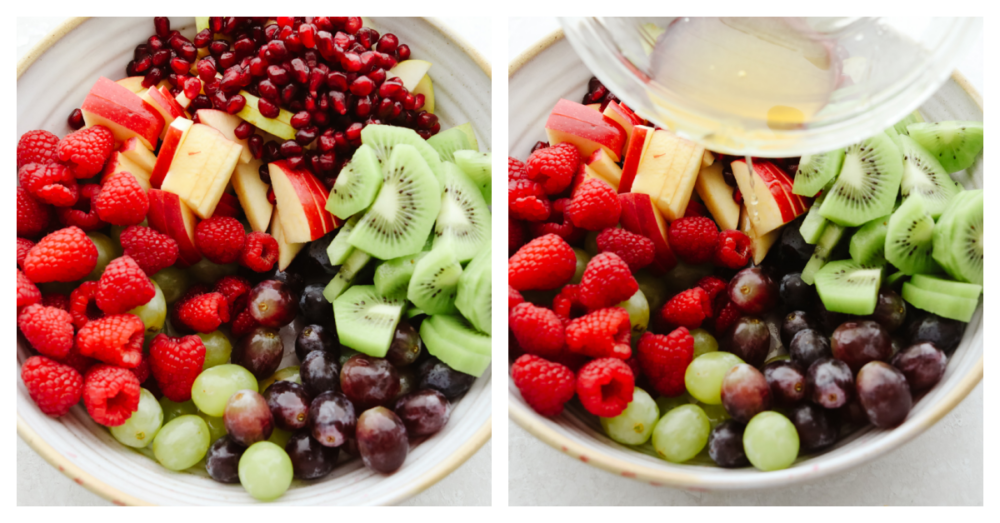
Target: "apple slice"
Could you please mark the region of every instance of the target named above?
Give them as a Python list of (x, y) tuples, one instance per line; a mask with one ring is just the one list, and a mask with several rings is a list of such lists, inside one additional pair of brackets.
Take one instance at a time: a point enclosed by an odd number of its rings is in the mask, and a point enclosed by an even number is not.
[(595, 103), (591, 104), (587, 104), (584, 106), (595, 111), (600, 112), (601, 112), (601, 104), (599, 103)]
[(147, 172), (151, 173), (155, 165), (157, 158), (155, 154), (144, 146), (137, 137), (132, 137), (124, 142), (120, 150), (127, 158), (141, 167)]
[(623, 193), (618, 196), (622, 204), (621, 221), (622, 227), (629, 231), (649, 238), (653, 241), (655, 248), (654, 259), (649, 269), (655, 274), (665, 274), (674, 268), (678, 264), (668, 243), (668, 225), (659, 211), (653, 204), (651, 199), (648, 195), (640, 193)]
[(164, 127), (160, 137), (162, 138), (170, 124), (177, 118), (189, 118), (187, 112), (179, 105), (175, 99), (166, 88), (158, 88), (154, 86), (140, 93), (140, 97), (160, 113), (164, 121)]
[(740, 215), (739, 230), (745, 233), (750, 239), (753, 245), (754, 259), (754, 264), (758, 265), (763, 261), (769, 250), (777, 241), (781, 235), (781, 229), (776, 229), (764, 235), (758, 235), (751, 222), (745, 207), (742, 207)]
[(715, 156), (711, 151), (705, 150), (703, 159), (702, 163), (703, 167), (707, 167), (712, 165), (715, 160)]
[(144, 80), (144, 76), (134, 76), (130, 77), (126, 77), (115, 82), (134, 93), (138, 94), (146, 90), (148, 88), (143, 87), (142, 84)]
[(734, 188), (726, 184), (722, 174), (723, 164), (719, 162), (701, 168), (697, 178), (695, 189), (721, 230), (737, 229), (739, 225), (740, 207), (733, 199)]
[(630, 192), (642, 157), (651, 142), (651, 138), (654, 130), (652, 127), (638, 125), (633, 127), (633, 132), (628, 141), (625, 151), (625, 159), (623, 164), (621, 180), (619, 186), (619, 192), (622, 193)]
[(424, 105), (422, 109), (432, 114), (434, 113), (435, 105), (435, 99), (434, 95), (433, 82), (429, 75), (425, 74), (418, 84), (409, 93), (413, 95), (423, 94), (425, 98)]
[(101, 181), (102, 185), (113, 175), (122, 172), (127, 172), (133, 175), (144, 191), (148, 192), (150, 188), (150, 173), (138, 164), (130, 160), (125, 154), (120, 151), (114, 151), (105, 165)]
[(284, 109), (279, 109), (279, 115), (275, 118), (269, 118), (262, 115), (258, 109), (258, 104), (259, 98), (244, 91), (239, 92), (246, 100), (245, 106), (236, 115), (255, 126), (259, 129), (285, 140), (291, 140), (295, 138), (295, 129), (290, 124), (293, 114)]
[(409, 59), (398, 63), (386, 72), (386, 78), (398, 77), (402, 81), (403, 85), (407, 90), (412, 92), (429, 70), (432, 64), (429, 62), (421, 60)]
[(168, 128), (155, 163), (150, 176), (150, 183), (153, 188), (160, 188), (164, 179), (169, 171), (173, 159), (193, 124), (191, 120), (180, 118), (174, 120)]
[(193, 124), (175, 154), (168, 172), (162, 183), (162, 189), (177, 194), (202, 220), (211, 217), (219, 201), (229, 182), (243, 148), (239, 145), (226, 139), (220, 132), (204, 124)]
[(620, 125), (625, 132), (627, 141), (630, 140), (634, 126), (644, 124), (644, 120), (636, 115), (632, 111), (612, 100), (611, 100), (603, 111), (603, 117)]
[(129, 89), (101, 76), (93, 86), (81, 106), (84, 119), (87, 126), (101, 125), (110, 129), (118, 142), (124, 142), (132, 137), (138, 137), (148, 149), (154, 150), (164, 126), (164, 120), (158, 111)]
[(212, 217), (230, 217), (235, 218), (239, 216), (241, 208), (238, 197), (228, 192), (223, 192), (213, 213)]
[(809, 206), (805, 200), (799, 195), (794, 194), (793, 189), (793, 181), (785, 171), (773, 163), (768, 161), (757, 159), (754, 163), (754, 169), (768, 184), (779, 183), (791, 205), (793, 210), (797, 216), (805, 212)]
[(278, 210), (275, 209), (272, 220), (270, 234), (276, 241), (278, 245), (279, 254), (278, 263), (278, 270), (283, 271), (289, 266), (299, 252), (305, 247), (306, 243), (289, 243), (285, 237), (282, 224), (280, 222)]
[(250, 162), (253, 158), (248, 145), (248, 139), (240, 139), (236, 137), (235, 130), (243, 121), (238, 117), (219, 110), (211, 109), (200, 109), (196, 112), (200, 123), (207, 125), (219, 131), (228, 139), (243, 146), (243, 150), (241, 154), (240, 161), (245, 163)]
[(546, 130), (550, 144), (570, 143), (576, 146), (583, 157), (589, 157), (596, 149), (603, 148), (616, 163), (620, 160), (626, 137), (624, 130), (616, 123), (605, 120), (602, 114), (577, 103), (562, 99), (561, 98), (551, 112), (546, 123)]
[(679, 142), (676, 151), (677, 155), (671, 165), (671, 171), (666, 175), (667, 179), (659, 195), (654, 202), (668, 221), (674, 221), (683, 217), (692, 194), (701, 167), (704, 154), (704, 147), (670, 133), (673, 138)]
[[(744, 203), (748, 211), (754, 230), (762, 236), (795, 219), (801, 212), (797, 213), (785, 192), (780, 181), (772, 177), (769, 169), (759, 169), (756, 164), (752, 174), (743, 158), (732, 162), (732, 167), (739, 188), (744, 198)], [(765, 173), (766, 180), (760, 173)], [(760, 162), (765, 164), (770, 162)]]
[(603, 149), (597, 149), (586, 161), (587, 167), (600, 175), (600, 177), (609, 182), (617, 191), (621, 180), (622, 170), (610, 157)]
[(195, 245), (194, 238), (195, 228), (198, 222), (197, 218), (188, 206), (175, 194), (157, 189), (151, 189), (148, 194), (150, 203), (147, 217), (150, 227), (173, 238), (178, 244), (179, 248), (178, 264), (182, 267), (187, 267), (200, 261), (202, 257)]
[(252, 229), (257, 232), (266, 231), (272, 218), (273, 206), (267, 199), (267, 193), (270, 186), (262, 181), (259, 174), (259, 169), (262, 164), (261, 160), (254, 159), (247, 163), (238, 163), (231, 179), (233, 187)]
[(268, 164), (276, 203), (276, 212), (280, 210), (282, 218), (282, 227), (285, 238), (291, 243), (299, 243), (317, 240), (340, 225), (324, 207), (328, 197), (328, 191), (311, 172), (305, 169), (292, 169), (285, 159)]

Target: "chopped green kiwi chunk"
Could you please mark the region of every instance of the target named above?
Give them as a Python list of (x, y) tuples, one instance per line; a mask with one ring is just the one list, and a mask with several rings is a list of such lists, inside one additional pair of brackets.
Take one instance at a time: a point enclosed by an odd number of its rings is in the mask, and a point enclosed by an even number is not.
[(902, 272), (898, 271), (885, 278), (885, 286), (893, 288), (898, 290), (902, 284), (909, 276)]
[(882, 266), (885, 262), (885, 241), (890, 215), (886, 215), (867, 223), (858, 229), (852, 236), (850, 241), (849, 250), (852, 259), (858, 264), (872, 266)]
[(901, 271), (907, 274), (933, 273), (940, 272), (940, 268), (932, 257), (934, 220), (926, 210), (923, 198), (918, 194), (912, 194), (891, 216), (887, 227), (885, 245), (885, 258)]
[(826, 226), (816, 246), (812, 255), (801, 273), (801, 277), (804, 282), (810, 285), (814, 283), (814, 276), (829, 260), (832, 252), (842, 238), (845, 228), (835, 223), (830, 222)]
[(406, 299), (403, 295), (384, 296), (378, 293), (373, 286), (359, 285), (348, 289), (334, 301), (334, 313), (338, 337), (341, 343), (353, 349), (371, 356), (380, 358), (385, 356), (393, 339), (396, 327), (400, 320), (406, 306)]
[(801, 157), (798, 170), (795, 175), (793, 190), (794, 194), (810, 197), (814, 196), (839, 174), (845, 155), (844, 149), (837, 149), (829, 152), (811, 155), (805, 155)]
[(382, 262), (376, 269), (374, 276), (374, 285), (379, 293), (385, 295), (399, 293), (405, 293), (417, 263), (427, 252), (420, 252), (415, 254), (401, 257)]
[(910, 281), (912, 285), (925, 290), (972, 299), (978, 299), (982, 292), (983, 288), (981, 285), (954, 281), (935, 276), (918, 274), (913, 276)]
[(826, 219), (845, 226), (858, 226), (876, 218), (890, 213), (897, 196), (902, 175), (902, 156), (898, 148), (885, 132), (880, 133), (847, 148), (841, 170), (832, 188), (828, 191), (819, 213)]
[(899, 136), (908, 136), (909, 132), (907, 128), (910, 124), (923, 122), (925, 121), (922, 115), (919, 111), (915, 110), (909, 114), (891, 127), (891, 132), (887, 130), (891, 137), (895, 138)]
[(440, 169), (440, 156), (428, 142), (420, 137), (414, 130), (406, 128), (386, 125), (366, 125), (361, 133), (362, 143), (372, 147), (383, 166), (397, 145), (404, 144), (414, 147), (425, 161), (430, 170), (438, 177)]
[(434, 248), (447, 248), (454, 253), (459, 262), (469, 261), (491, 243), (491, 213), (479, 190), (456, 165), (450, 162), (442, 162), (442, 191), (440, 209), (434, 228)]
[(799, 231), (806, 243), (814, 245), (818, 242), (825, 228), (828, 221), (820, 215), (819, 210), (825, 198), (826, 192), (817, 197), (804, 218)]
[(931, 291), (920, 288), (909, 282), (905, 282), (902, 287), (901, 297), (915, 307), (944, 317), (964, 322), (970, 321), (978, 305), (978, 300), (945, 294)]
[(326, 205), (326, 209), (339, 219), (345, 219), (367, 208), (374, 200), (382, 184), (381, 166), (373, 148), (367, 145), (363, 145), (357, 149), (349, 162), (341, 169), (331, 190)]
[(492, 163), (491, 152), (481, 153), (477, 151), (456, 151), (454, 155), (454, 160), (456, 164), (466, 175), (480, 190), (487, 204), (491, 205), (492, 197)]
[(461, 266), (452, 250), (445, 248), (434, 248), (417, 262), (408, 285), (407, 298), (416, 306), (424, 310), (429, 314), (452, 314), (456, 312), (454, 303), (457, 292), (457, 285), (463, 271)]
[(903, 172), (900, 188), (904, 199), (915, 193), (921, 195), (925, 202), (926, 209), (932, 217), (937, 218), (943, 212), (951, 198), (962, 189), (943, 168), (936, 158), (908, 136), (899, 136), (898, 143), (903, 155)]
[(952, 173), (965, 169), (971, 166), (983, 148), (983, 122), (967, 121), (945, 121), (933, 123), (914, 123), (907, 126), (910, 137), (925, 148), (932, 155), (938, 159), (945, 171)]
[(358, 274), (370, 260), (371, 256), (364, 251), (356, 248), (341, 265), (339, 270), (330, 281), (324, 289), (323, 294), (327, 301), (333, 303), (336, 298), (341, 295), (356, 278)]
[(327, 247), (327, 254), (331, 265), (342, 265), (354, 250), (354, 247), (347, 241), (360, 218), (359, 216), (353, 216), (344, 223)]
[(934, 228), (933, 241), (933, 257), (949, 275), (958, 280), (982, 285), (984, 281), (983, 273), (984, 253), (984, 199), (982, 189), (963, 191), (954, 197)]
[(431, 315), (421, 323), (420, 336), (429, 353), (439, 359), (454, 370), (478, 377), (483, 375), (491, 361), (491, 337), (474, 329), (461, 316), (443, 315)]
[(882, 269), (860, 265), (851, 260), (842, 260), (827, 263), (815, 275), (815, 283), (816, 289), (826, 309), (831, 311), (857, 315), (868, 315), (874, 312), (881, 280)]
[[(441, 161), (454, 161), (454, 152), (462, 150), (478, 150), (477, 144), (474, 145), (469, 139), (469, 134), (459, 126), (440, 132), (434, 136), (430, 137), (427, 141), (440, 156)], [(463, 125), (471, 129), (471, 125), (467, 123)]]
[(461, 314), (477, 329), (491, 335), (492, 306), (491, 249), (488, 245), (485, 250), (475, 257), (463, 271), (458, 283), (455, 305)]

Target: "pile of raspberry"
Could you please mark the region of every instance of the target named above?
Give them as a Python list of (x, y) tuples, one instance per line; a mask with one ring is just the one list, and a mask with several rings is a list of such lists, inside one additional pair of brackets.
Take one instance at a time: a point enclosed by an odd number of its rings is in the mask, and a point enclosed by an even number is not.
[[(81, 400), (92, 418), (104, 426), (122, 425), (138, 407), (140, 385), (157, 390), (178, 402), (190, 399), (190, 386), (202, 367), (206, 348), (197, 336), (175, 338), (159, 335), (161, 351), (142, 352), (146, 328), (140, 317), (129, 312), (150, 302), (156, 294), (151, 276), (171, 266), (187, 267), (179, 255), (178, 242), (165, 231), (144, 224), (149, 208), (149, 196), (130, 172), (104, 173), (107, 162), (118, 145), (110, 129), (94, 125), (59, 137), (48, 131), (34, 130), (21, 135), (17, 147), (17, 322), (20, 337), (35, 353), (21, 365), (21, 376), (31, 398), (47, 416), (62, 416)], [(237, 336), (257, 326), (246, 307), (251, 282), (242, 276), (226, 276), (213, 285), (195, 285), (170, 308), (171, 325), (180, 333), (211, 332), (228, 323)], [(270, 235), (256, 231), (248, 235), (231, 206), (221, 206), (216, 215), (197, 224), (194, 243), (201, 255), (216, 264), (237, 263), (251, 273), (271, 271), (278, 258), (278, 244)], [(120, 227), (121, 256), (110, 260), (99, 274), (93, 274), (98, 265), (99, 250), (87, 233), (100, 231), (111, 237), (111, 226)]]
[[(539, 141), (525, 163), (508, 157), (509, 255), (508, 260), (510, 349), (512, 378), (527, 403), (542, 416), (557, 416), (574, 396), (588, 412), (601, 417), (615, 417), (629, 405), (636, 385), (672, 398), (685, 392), (684, 374), (693, 357), (694, 339), (689, 330), (702, 328), (723, 334), (744, 314), (730, 301), (727, 286), (732, 274), (753, 260), (752, 242), (742, 231), (720, 231), (699, 202), (692, 200), (684, 217), (669, 224), (666, 253), (632, 224), (622, 221), (622, 204), (618, 192), (606, 182), (585, 176), (584, 159), (576, 147), (565, 142), (553, 146)], [(640, 290), (635, 275), (641, 270), (655, 277), (668, 278), (678, 259), (689, 265), (713, 263), (715, 274), (702, 278), (694, 287), (670, 297), (658, 311), (652, 311), (648, 330), (634, 332), (628, 311), (621, 305)], [(581, 250), (592, 241), (598, 251), (580, 271), (575, 249)]]

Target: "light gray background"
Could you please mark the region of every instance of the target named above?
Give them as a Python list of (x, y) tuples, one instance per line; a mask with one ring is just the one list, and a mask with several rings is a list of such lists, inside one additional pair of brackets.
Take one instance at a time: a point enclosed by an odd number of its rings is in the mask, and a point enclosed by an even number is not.
[[(109, 506), (111, 503), (76, 484), (47, 463), (18, 437), (17, 444), (17, 505), (88, 505)], [(491, 505), (491, 441), (488, 441), (481, 449), (459, 468), (439, 482), (401, 505)], [(491, 26), (488, 18), (471, 19), (443, 18), (441, 19), (461, 35), (490, 62), (491, 56)], [(19, 59), (36, 43), (66, 18), (17, 18), (17, 55)]]
[[(509, 502), (511, 506), (522, 505), (983, 505), (983, 389), (981, 383), (962, 403), (932, 428), (902, 448), (871, 463), (833, 477), (792, 488), (740, 493), (694, 493), (650, 485), (614, 475), (571, 458), (536, 439), (513, 422), (509, 424)], [(549, 18), (510, 18), (508, 44), (509, 56), (512, 60), (536, 41), (558, 27), (556, 20)], [(982, 94), (984, 61), (983, 45), (981, 41), (957, 67)]]

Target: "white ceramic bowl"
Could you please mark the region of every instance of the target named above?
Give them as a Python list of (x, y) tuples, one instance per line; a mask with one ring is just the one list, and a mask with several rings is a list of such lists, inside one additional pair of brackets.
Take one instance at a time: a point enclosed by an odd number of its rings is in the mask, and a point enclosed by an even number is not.
[[(820, 454), (801, 458), (785, 471), (761, 472), (752, 468), (728, 469), (707, 465), (675, 464), (613, 441), (605, 436), (596, 417), (587, 413), (575, 399), (561, 415), (551, 419), (538, 415), (523, 400), (512, 380), (508, 379), (509, 417), (544, 442), (574, 458), (616, 474), (657, 485), (666, 485), (695, 491), (753, 489), (792, 485), (840, 472), (885, 454), (914, 438), (939, 420), (960, 402), (981, 381), (983, 374), (983, 321), (981, 305), (970, 323), (959, 347), (952, 356), (942, 381), (915, 404), (908, 418), (900, 427), (890, 430), (863, 429), (838, 442), (834, 447)], [(509, 67), (509, 106), (519, 108), (508, 115), (510, 156), (524, 160), (537, 140), (545, 140), (544, 123), (551, 108), (559, 98), (581, 100), (591, 75), (558, 29), (514, 60)], [(958, 73), (919, 108), (928, 120), (983, 120), (982, 99)], [(957, 173), (955, 179), (970, 188), (983, 186), (983, 164), (979, 161), (965, 173)]]
[[(173, 472), (117, 442), (106, 429), (92, 422), (82, 405), (75, 406), (68, 415), (55, 420), (39, 412), (19, 378), (17, 389), (18, 434), (47, 461), (81, 485), (117, 504), (193, 504), (198, 505), (249, 504), (257, 502), (238, 485), (222, 485), (203, 475)], [(151, 19), (97, 18), (69, 20), (33, 49), (18, 64), (17, 135), (33, 129), (46, 129), (61, 136), (69, 132), (65, 118), (80, 104), (98, 76), (120, 79), (134, 47), (154, 32)], [(490, 371), (486, 372), (455, 406), (450, 421), (442, 431), (413, 447), (402, 468), (391, 476), (373, 473), (357, 459), (343, 462), (328, 477), (313, 481), (294, 481), (289, 491), (274, 504), (393, 504), (411, 497), (443, 478), (470, 457), (491, 437)], [(397, 19), (373, 19), (370, 24), (382, 33), (391, 32), (410, 45), (413, 57), (431, 61), (438, 115), (444, 128), (470, 121), (483, 149), (491, 150), (491, 65), (463, 40), (435, 20), (413, 18)], [(194, 34), (194, 18), (172, 18), (173, 25), (190, 37)], [(18, 365), (29, 356), (28, 350), (18, 345)], [(293, 345), (286, 342), (286, 353), (294, 359)]]

